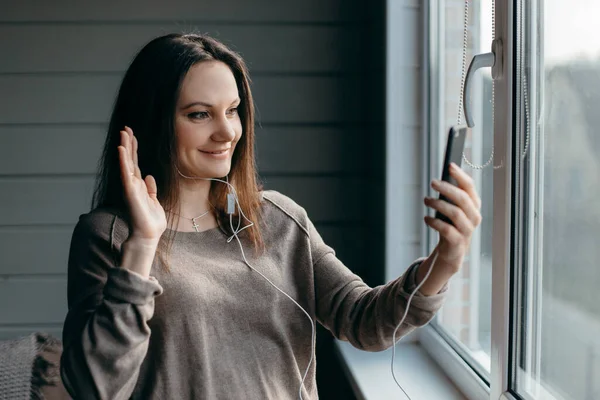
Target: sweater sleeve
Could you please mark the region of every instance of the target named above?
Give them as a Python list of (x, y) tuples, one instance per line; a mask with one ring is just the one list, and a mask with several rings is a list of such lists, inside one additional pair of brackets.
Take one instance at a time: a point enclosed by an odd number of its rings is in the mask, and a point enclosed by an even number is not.
[[(317, 319), (339, 339), (349, 341), (354, 347), (369, 351), (381, 351), (391, 346), (393, 332), (404, 314), (408, 299), (416, 287), (415, 282), (416, 270), (422, 259), (416, 260), (403, 275), (387, 284), (371, 288), (358, 276), (353, 273), (337, 258), (333, 249), (326, 245), (310, 220), (308, 220), (308, 225), (314, 273)], [(447, 285), (437, 295), (425, 296), (419, 292), (414, 295), (404, 322), (395, 335), (397, 340), (415, 329), (428, 323), (443, 304)]]
[(162, 286), (153, 278), (147, 279), (141, 275), (118, 266), (120, 252), (112, 248), (118, 217), (108, 214), (100, 215), (91, 213), (82, 216), (74, 229), (71, 242), (68, 264), (68, 310), (63, 329), (63, 352), (61, 358), (61, 377), (66, 388), (73, 399), (129, 399), (136, 385), (140, 367), (146, 355), (151, 333), (147, 322), (152, 318), (154, 310), (154, 297), (162, 293)]

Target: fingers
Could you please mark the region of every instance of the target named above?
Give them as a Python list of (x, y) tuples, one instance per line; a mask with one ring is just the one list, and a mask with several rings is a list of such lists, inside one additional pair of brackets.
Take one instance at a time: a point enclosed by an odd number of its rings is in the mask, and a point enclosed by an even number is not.
[(481, 209), (481, 200), (476, 191), (474, 183), (472, 178), (464, 171), (453, 162), (450, 166), (450, 175), (457, 181), (459, 188), (463, 189), (469, 196), (472, 200), (477, 209)]
[(155, 179), (150, 175), (149, 175), (145, 177), (146, 188), (147, 186), (148, 195), (153, 199), (157, 199), (157, 187)]
[(128, 150), (130, 151), (130, 156), (132, 161), (134, 165), (134, 167), (137, 162), (137, 142), (132, 130), (132, 129), (127, 126), (126, 125), (124, 129), (128, 136), (129, 142), (129, 146)]
[(125, 125), (125, 131), (128, 135), (130, 144), (129, 149), (131, 153), (131, 160), (132, 166), (135, 176), (141, 179), (141, 171), (138, 164), (138, 143), (137, 139), (133, 133), (133, 130), (129, 127)]
[(133, 173), (130, 168), (127, 158), (129, 154), (126, 147), (122, 146), (118, 146), (119, 158), (120, 170), (121, 174), (121, 178), (124, 188), (127, 188), (130, 181), (130, 178)]
[(476, 227), (473, 222), (469, 220), (463, 210), (458, 207), (443, 200), (426, 197), (424, 201), (425, 205), (440, 212), (449, 218), (453, 223), (456, 229), (465, 235), (470, 236)]
[(125, 150), (125, 158), (128, 168), (130, 175), (134, 175), (141, 179), (142, 178), (140, 168), (139, 170), (137, 152), (138, 144), (137, 140), (133, 134), (133, 132), (130, 128), (126, 126), (125, 129), (120, 131), (121, 139), (121, 146), (123, 146)]
[(468, 195), (466, 191), (447, 182), (435, 180), (431, 184), (432, 188), (448, 198), (448, 200), (461, 209), (468, 219), (476, 226), (481, 222), (481, 215), (478, 208), (475, 204), (472, 198)]
[(447, 240), (451, 244), (456, 245), (461, 244), (464, 239), (462, 234), (453, 226), (437, 218), (434, 218), (429, 216), (425, 216), (424, 220), (427, 225), (440, 233), (440, 236)]
[(121, 131), (120, 132), (121, 140), (121, 144), (120, 146), (124, 148), (125, 152), (124, 157), (125, 162), (126, 160), (127, 167), (133, 171), (132, 163), (131, 158), (131, 146), (129, 134), (125, 131), (123, 130)]

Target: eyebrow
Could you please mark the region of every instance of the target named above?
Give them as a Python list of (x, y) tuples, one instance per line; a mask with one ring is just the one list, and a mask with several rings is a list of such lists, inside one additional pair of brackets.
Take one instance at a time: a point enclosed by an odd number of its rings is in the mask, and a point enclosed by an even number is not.
[[(204, 106), (208, 108), (211, 108), (215, 106), (212, 104), (200, 101), (195, 101), (197, 102), (193, 102), (186, 105), (181, 108), (183, 110), (187, 109), (191, 107), (201, 105), (199, 106)], [(237, 102), (241, 102), (241, 100), (240, 98), (236, 98), (231, 104), (233, 104)]]

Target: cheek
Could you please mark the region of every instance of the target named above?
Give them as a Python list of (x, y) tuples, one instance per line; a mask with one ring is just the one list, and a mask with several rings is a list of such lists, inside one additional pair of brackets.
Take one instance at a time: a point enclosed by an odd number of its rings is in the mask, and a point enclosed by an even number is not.
[(243, 133), (243, 127), (240, 118), (237, 118), (236, 122), (234, 125), (234, 129), (236, 136), (235, 140), (237, 143), (241, 137)]
[(177, 139), (179, 145), (185, 146), (185, 144), (189, 142), (189, 140), (191, 137), (190, 131), (190, 127), (186, 124), (184, 120), (177, 118), (175, 121), (175, 132)]
[(233, 129), (235, 133), (235, 137), (232, 141), (232, 145), (235, 149), (235, 147), (241, 138), (243, 133), (243, 128), (241, 123), (238, 119), (236, 123), (233, 124)]
[(202, 129), (198, 127), (198, 125), (186, 120), (182, 118), (175, 121), (175, 131), (178, 143), (180, 147), (196, 147), (199, 143), (202, 137)]

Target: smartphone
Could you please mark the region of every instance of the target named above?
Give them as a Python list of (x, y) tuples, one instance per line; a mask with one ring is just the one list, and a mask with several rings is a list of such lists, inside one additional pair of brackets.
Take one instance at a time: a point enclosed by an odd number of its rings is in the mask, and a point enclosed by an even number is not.
[[(441, 180), (448, 182), (456, 186), (459, 186), (455, 179), (450, 176), (450, 164), (454, 163), (459, 166), (461, 166), (462, 159), (467, 131), (467, 126), (452, 126), (449, 130), (445, 152)], [(437, 210), (434, 217), (453, 225), (452, 221), (442, 213)], [(441, 194), (440, 193), (439, 199), (444, 200), (452, 204), (453, 204), (450, 200)]]

